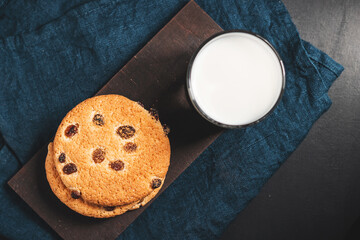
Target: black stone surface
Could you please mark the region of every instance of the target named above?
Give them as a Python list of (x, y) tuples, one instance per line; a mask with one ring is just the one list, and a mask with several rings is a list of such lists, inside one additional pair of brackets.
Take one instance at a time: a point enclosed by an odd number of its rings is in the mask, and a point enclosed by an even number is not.
[(242, 239), (246, 240), (271, 239), (301, 240), (338, 239), (360, 239), (360, 0), (283, 0), (291, 15), (300, 33), (301, 37), (327, 53), (333, 58), (344, 66), (345, 70), (339, 79), (332, 86), (329, 93), (333, 103), (330, 109), (317, 121), (304, 141), (299, 147), (266, 184), (260, 193), (238, 216), (229, 226), (220, 239)]

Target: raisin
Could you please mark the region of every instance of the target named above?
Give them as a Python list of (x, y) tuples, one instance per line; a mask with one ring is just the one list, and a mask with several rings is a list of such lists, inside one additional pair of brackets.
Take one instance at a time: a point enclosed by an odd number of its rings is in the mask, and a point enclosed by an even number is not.
[(159, 121), (159, 115), (157, 110), (153, 108), (150, 108), (149, 112), (150, 114), (153, 118), (154, 119), (157, 121), (158, 119)]
[(63, 168), (63, 172), (68, 175), (73, 173), (77, 172), (77, 168), (75, 164), (73, 163), (70, 163), (66, 164)]
[(139, 105), (144, 108), (145, 108), (143, 103), (139, 101), (137, 102), (138, 104)]
[(117, 161), (110, 163), (110, 167), (116, 171), (120, 171), (120, 170), (124, 169), (124, 164), (121, 160), (117, 160)]
[(107, 211), (112, 211), (116, 208), (113, 206), (104, 206), (104, 209)]
[(95, 124), (99, 126), (103, 126), (105, 124), (103, 115), (99, 114), (96, 114), (93, 118), (94, 125)]
[(79, 199), (81, 195), (81, 192), (77, 190), (73, 190), (72, 192), (71, 190), (71, 197), (74, 199)]
[(105, 151), (99, 148), (95, 150), (94, 151), (92, 155), (92, 159), (93, 159), (95, 163), (101, 163), (105, 158)]
[(58, 159), (60, 163), (64, 163), (66, 158), (66, 157), (65, 153), (62, 153), (60, 154)]
[(129, 142), (124, 145), (124, 150), (127, 152), (131, 152), (136, 151), (137, 147), (137, 144), (135, 143)]
[(128, 139), (134, 136), (135, 135), (135, 131), (134, 127), (127, 125), (123, 126), (122, 126), (118, 128), (117, 133), (118, 134), (119, 134), (121, 138), (126, 139)]
[(160, 187), (162, 182), (161, 179), (157, 178), (155, 179), (153, 179), (151, 185), (152, 188), (155, 189)]
[(170, 127), (168, 125), (164, 124), (161, 126), (163, 126), (163, 130), (166, 135), (168, 135), (170, 132)]
[(75, 125), (71, 125), (66, 128), (65, 132), (65, 136), (70, 137), (68, 138), (75, 136), (73, 135), (77, 134), (78, 130), (78, 126), (80, 125), (76, 124)]

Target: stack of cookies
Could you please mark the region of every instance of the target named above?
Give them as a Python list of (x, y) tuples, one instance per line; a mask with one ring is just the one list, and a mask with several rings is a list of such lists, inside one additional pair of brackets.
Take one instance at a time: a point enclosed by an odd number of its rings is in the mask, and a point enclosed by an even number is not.
[(70, 111), (62, 121), (56, 133), (53, 143), (49, 143), (45, 167), (48, 181), (53, 192), (63, 203), (73, 210), (83, 215), (99, 218), (112, 217), (143, 206), (157, 194), (162, 186), (170, 163), (170, 144), (167, 135), (169, 129), (163, 128), (155, 111), (148, 111), (140, 104), (119, 95), (102, 95), (85, 100)]

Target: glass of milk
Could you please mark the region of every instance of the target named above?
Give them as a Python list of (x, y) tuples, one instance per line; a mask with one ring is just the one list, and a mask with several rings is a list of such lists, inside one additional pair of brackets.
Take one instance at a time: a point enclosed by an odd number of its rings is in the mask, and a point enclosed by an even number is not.
[(268, 116), (275, 108), (279, 102), (283, 93), (285, 86), (285, 71), (283, 63), (279, 55), (271, 44), (265, 39), (259, 35), (246, 31), (236, 30), (222, 32), (214, 35), (204, 42), (195, 53), (190, 61), (187, 74), (187, 87), (190, 99), (198, 112), (207, 120), (216, 125), (227, 128), (240, 128), (249, 126), (259, 122)]

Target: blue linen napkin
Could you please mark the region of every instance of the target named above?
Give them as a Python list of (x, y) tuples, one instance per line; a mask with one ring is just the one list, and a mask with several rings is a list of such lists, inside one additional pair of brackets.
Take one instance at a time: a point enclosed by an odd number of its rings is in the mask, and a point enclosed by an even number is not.
[[(47, 239), (56, 238), (56, 234), (5, 184), (31, 156), (53, 136), (59, 123), (66, 112), (81, 101), (91, 96), (103, 85), (163, 26), (186, 4), (186, 0), (133, 1), (87, 0), (65, 1), (6, 0), (0, 2), (0, 135), (0, 234), (10, 239)], [(197, 0), (198, 4), (224, 29), (245, 29), (260, 34), (272, 43), (283, 59), (287, 75), (287, 83), (284, 95), (276, 110), (264, 121), (255, 126), (240, 130), (229, 130), (224, 133), (153, 203), (118, 239), (213, 239), (219, 236), (229, 223), (257, 194), (264, 184), (303, 140), (313, 124), (331, 105), (327, 92), (332, 83), (343, 72), (343, 67), (319, 50), (301, 39), (282, 1), (268, 0), (251, 1), (247, 0)]]

